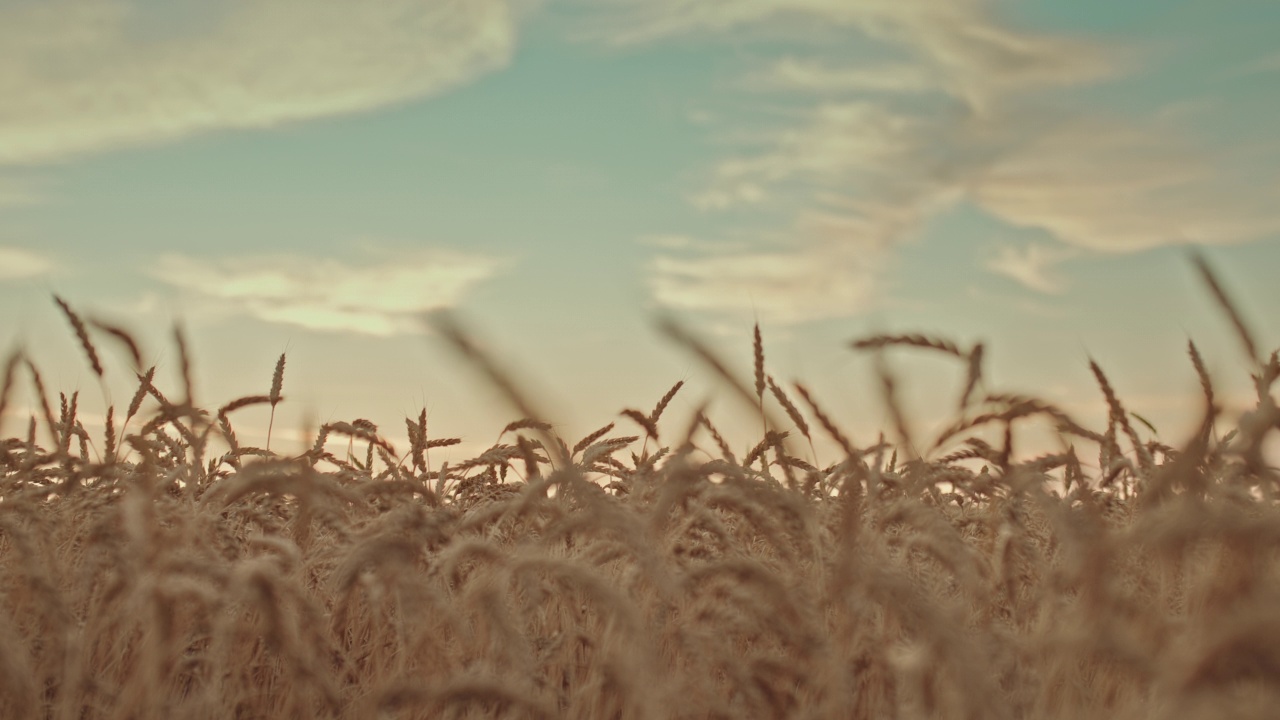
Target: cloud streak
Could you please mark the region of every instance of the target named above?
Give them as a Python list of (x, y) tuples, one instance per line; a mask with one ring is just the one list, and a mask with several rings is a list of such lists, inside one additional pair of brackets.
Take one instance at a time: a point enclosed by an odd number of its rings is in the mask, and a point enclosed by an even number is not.
[(175, 139), (199, 132), (228, 128), (262, 128), (288, 122), (356, 112), (444, 92), (501, 67), (511, 59), (516, 39), (514, 0), (382, 0), (363, 4), (338, 0), (256, 0), (252, 2), (170, 0), (178, 7), (152, 7), (136, 0), (46, 0), (0, 6), (0, 166), (41, 164), (111, 148)]
[(180, 255), (164, 255), (149, 273), (155, 279), (210, 301), (230, 312), (248, 315), (263, 322), (292, 325), (316, 331), (357, 333), (382, 337), (419, 331), (418, 315), (426, 311), (456, 305), (470, 289), (499, 272), (502, 263), (492, 258), (455, 252), (435, 251), (358, 264), (304, 256), (274, 256), (204, 259)]
[(995, 254), (986, 261), (985, 265), (987, 269), (994, 273), (1008, 278), (1033, 291), (1044, 294), (1059, 294), (1065, 289), (1066, 283), (1062, 278), (1052, 274), (1053, 267), (1077, 254), (1069, 248), (1056, 248), (1042, 244), (1031, 244), (1021, 248), (1009, 245), (999, 248)]
[[(1141, 71), (1136, 56), (1093, 41), (1015, 28), (997, 17), (994, 4), (980, 0), (948, 2), (885, 2), (881, 0), (632, 0), (631, 13), (612, 37), (620, 43), (652, 42), (681, 33), (765, 33), (790, 21), (844, 35), (848, 43), (812, 42), (807, 55), (791, 50), (741, 83), (748, 91), (785, 91), (793, 124), (761, 133), (765, 141), (719, 163), (706, 190), (692, 199), (703, 210), (768, 207), (798, 217), (838, 218), (849, 233), (843, 241), (891, 257), (893, 247), (913, 237), (939, 210), (967, 201), (1011, 226), (1045, 230), (1066, 246), (1097, 252), (1133, 252), (1175, 243), (1239, 243), (1280, 232), (1280, 209), (1267, 197), (1277, 178), (1245, 181), (1227, 157), (1206, 152), (1155, 114), (1150, 117), (1108, 115), (1073, 95), (1074, 90), (1105, 81), (1119, 82)], [(745, 306), (752, 283), (777, 289), (768, 295), (785, 317), (803, 318), (794, 308), (809, 305), (809, 288), (797, 281), (784, 288), (775, 276), (785, 268), (820, 267), (833, 256), (830, 238), (807, 235), (797, 222), (787, 260), (780, 256), (715, 254), (690, 267), (668, 254), (652, 266), (657, 297), (684, 307), (722, 308)], [(1053, 260), (1036, 249), (1021, 255), (1004, 254), (988, 268), (1043, 293), (1062, 287), (1046, 273)], [(875, 297), (876, 273), (860, 272), (847, 313), (856, 313)], [(860, 65), (847, 60), (852, 46), (871, 56)]]

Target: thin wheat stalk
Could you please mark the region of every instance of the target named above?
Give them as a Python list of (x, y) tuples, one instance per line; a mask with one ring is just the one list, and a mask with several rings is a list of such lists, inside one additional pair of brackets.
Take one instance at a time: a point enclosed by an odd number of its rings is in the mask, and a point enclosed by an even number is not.
[[(464, 330), (454, 315), (446, 310), (439, 310), (423, 316), (427, 325), (445, 339), (452, 348), (456, 352), (482, 373), (487, 379), (518, 412), (520, 417), (535, 419), (548, 427), (543, 419), (545, 415), (537, 411), (532, 403), (511, 379), (509, 374), (500, 368), (494, 360), (481, 350)], [(546, 446), (553, 455), (557, 465), (568, 467), (571, 458), (564, 455), (562, 448), (564, 442), (549, 431), (539, 430)]]
[(0, 426), (2, 426), (4, 417), (7, 410), (13, 388), (16, 383), (17, 369), (24, 359), (22, 351), (18, 349), (13, 349), (6, 360), (2, 387), (0, 385)]
[(753, 329), (753, 360), (756, 396), (762, 423), (762, 434), (768, 433), (768, 425), (764, 415), (764, 405), (763, 401), (765, 382), (762, 336), (758, 322), (756, 322)]
[(980, 342), (975, 344), (968, 354), (967, 359), (967, 370), (966, 383), (959, 402), (959, 411), (963, 412), (967, 409), (973, 393), (982, 378), (982, 362), (984, 355), (984, 345)]
[(702, 424), (708, 430), (721, 453), (722, 457), (731, 464), (736, 465), (737, 462), (729, 445), (704, 411), (699, 411), (698, 416)]
[(95, 375), (101, 380), (103, 378), (104, 370), (97, 352), (88, 333), (84, 322), (80, 317), (62, 298), (55, 294), (53, 298), (72, 326), (75, 333)]
[(956, 344), (948, 340), (935, 338), (921, 334), (914, 333), (895, 335), (887, 334), (877, 335), (852, 341), (850, 347), (860, 350), (873, 350), (882, 349), (894, 346), (906, 346), (933, 350), (965, 360), (969, 360), (971, 354), (964, 353)]
[(793, 386), (813, 413), (828, 436), (838, 444), (844, 452), (847, 458), (851, 460), (860, 457), (860, 453), (855, 449), (853, 444), (834, 423), (830, 417), (815, 400), (807, 387), (798, 382), (793, 382)]
[(1089, 362), (1090, 368), (1101, 388), (1106, 399), (1113, 420), (1125, 433), (1138, 456), (1139, 466), (1145, 475), (1151, 473), (1154, 469), (1154, 461), (1133, 427), (1118, 397), (1098, 363), (1091, 358)]
[(1188, 352), (1200, 383), (1208, 407), (1216, 407), (1215, 397), (1212, 382), (1202, 357), (1197, 347), (1193, 341), (1188, 340)]
[[(882, 394), (882, 400), (889, 412), (892, 423), (901, 443), (912, 460), (918, 458), (910, 430), (903, 410), (897, 396), (896, 380), (889, 370), (882, 353), (876, 353), (876, 372), (879, 377)], [(897, 449), (894, 453), (896, 459)]]
[(24, 356), (23, 360), (28, 370), (33, 382), (37, 398), (40, 403), (40, 408), (49, 431), (55, 445), (61, 445), (61, 439), (48, 398), (42, 376), (32, 361)]
[(254, 395), (237, 398), (219, 407), (216, 412), (217, 415), (225, 415), (236, 410), (255, 405), (266, 404), (271, 402), (271, 397), (264, 395)]
[(104, 434), (105, 440), (104, 445), (105, 461), (113, 464), (116, 460), (116, 442), (114, 426), (114, 406), (108, 406), (104, 427)]
[(172, 333), (178, 353), (180, 368), (180, 374), (185, 398), (181, 405), (187, 408), (194, 408), (193, 382), (191, 360), (185, 333), (181, 324), (175, 322)]
[(705, 364), (729, 386), (736, 396), (753, 409), (760, 409), (766, 428), (771, 429), (781, 427), (781, 425), (744, 384), (738, 380), (719, 357), (691, 333), (670, 317), (660, 317), (657, 324), (659, 331), (670, 339), (690, 352)]
[(267, 449), (270, 449), (276, 407), (282, 399), (281, 395), (284, 371), (286, 362), (286, 354), (282, 352), (275, 366), (270, 391), (267, 399), (271, 406), (266, 444)]
[(673, 398), (684, 385), (684, 380), (675, 383), (662, 397), (648, 416), (649, 421), (656, 425), (663, 413)]
[(638, 410), (627, 408), (620, 412), (621, 415), (630, 419), (646, 431), (646, 439), (658, 440), (658, 430), (656, 424), (651, 420), (649, 416)]
[(575, 456), (581, 451), (586, 448), (612, 430), (616, 424), (609, 423), (604, 426), (590, 433), (577, 442), (571, 449), (571, 456)]
[(107, 323), (98, 319), (90, 319), (89, 324), (116, 340), (124, 347), (130, 358), (133, 372), (140, 372), (143, 366), (142, 353), (139, 344), (130, 332), (119, 326)]
[(508, 423), (501, 431), (498, 437), (499, 441), (502, 436), (510, 432), (522, 429), (533, 429), (543, 431), (550, 431), (553, 427), (548, 423), (528, 418), (525, 418)]
[(1235, 305), (1230, 299), (1205, 258), (1199, 252), (1191, 251), (1190, 258), (1213, 296), (1232, 324), (1250, 362), (1256, 366), (1263, 364), (1252, 334), (1243, 320)]
[(410, 443), (410, 449), (407, 457), (412, 460), (414, 472), (423, 472), (426, 468), (425, 450), (426, 438), (426, 422), (425, 407), (421, 412), (418, 421), (405, 417), (405, 424)]
[(776, 383), (772, 377), (768, 376), (766, 380), (771, 393), (783, 408), (794, 424), (808, 443), (815, 464), (819, 464), (815, 448), (808, 424), (803, 416), (781, 388)]

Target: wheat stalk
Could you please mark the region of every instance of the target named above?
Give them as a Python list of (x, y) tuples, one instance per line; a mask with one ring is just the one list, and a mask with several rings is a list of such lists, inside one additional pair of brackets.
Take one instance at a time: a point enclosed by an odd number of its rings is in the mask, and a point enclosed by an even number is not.
[(283, 378), (286, 361), (286, 353), (281, 353), (275, 366), (273, 373), (272, 381), (267, 401), (271, 406), (268, 429), (266, 444), (268, 450), (270, 449), (273, 426), (276, 407), (282, 399), (281, 391), (282, 391)]
[(1194, 251), (1189, 254), (1191, 260), (1219, 306), (1227, 316), (1239, 339), (1250, 362), (1257, 366), (1262, 365), (1261, 356), (1257, 349), (1257, 344), (1235, 305), (1230, 299), (1205, 258), (1199, 253)]
[(79, 316), (62, 298), (55, 294), (53, 297), (56, 303), (70, 323), (95, 375), (101, 380), (104, 374), (104, 370), (97, 352), (88, 333), (84, 322)]

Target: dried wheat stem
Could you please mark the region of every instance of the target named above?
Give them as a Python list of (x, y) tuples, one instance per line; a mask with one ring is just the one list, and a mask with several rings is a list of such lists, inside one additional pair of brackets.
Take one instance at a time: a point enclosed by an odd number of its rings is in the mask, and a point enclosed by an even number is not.
[[(444, 338), (454, 350), (482, 373), (487, 379), (519, 413), (520, 417), (531, 418), (540, 422), (545, 415), (536, 411), (533, 404), (519, 389), (507, 373), (503, 370), (485, 353), (481, 350), (464, 330), (453, 314), (442, 310), (424, 316), (428, 326)], [(557, 465), (568, 466), (571, 459), (563, 453), (563, 442), (550, 431), (540, 431), (545, 445), (555, 457)]]
[(767, 432), (768, 428), (764, 415), (763, 395), (765, 384), (763, 343), (758, 321), (754, 326), (753, 333), (753, 343), (755, 391), (760, 414), (763, 425), (762, 432)]
[(831, 419), (816, 402), (807, 387), (798, 382), (794, 382), (793, 386), (797, 391), (813, 413), (824, 430), (841, 448), (845, 453), (847, 458), (852, 459), (860, 457), (860, 453), (855, 449), (853, 444), (840, 430)]
[(24, 358), (22, 350), (14, 349), (9, 355), (6, 361), (2, 386), (0, 386), (0, 426), (2, 426), (4, 417), (11, 395), (12, 389), (16, 382), (17, 368)]
[(630, 408), (626, 408), (619, 413), (624, 416), (630, 419), (640, 426), (646, 433), (646, 437), (658, 440), (658, 430), (656, 424), (651, 420), (649, 416), (637, 410)]
[(55, 445), (59, 445), (61, 441), (55, 419), (48, 398), (42, 377), (34, 363), (28, 358), (24, 357), (24, 361), (31, 376), (43, 416)]
[(142, 353), (139, 344), (130, 332), (119, 326), (95, 319), (90, 319), (90, 324), (119, 342), (126, 350), (129, 355), (133, 371), (140, 372), (143, 366)]
[(268, 397), (268, 401), (271, 405), (268, 430), (266, 443), (268, 451), (270, 448), (276, 407), (282, 399), (281, 393), (282, 389), (283, 377), (286, 361), (286, 353), (281, 353), (274, 370), (271, 386)]
[(571, 450), (571, 455), (577, 455), (580, 451), (589, 446), (601, 437), (611, 431), (614, 427), (614, 423), (610, 423), (587, 435), (576, 443)]
[(1109, 407), (1112, 420), (1124, 431), (1131, 444), (1134, 448), (1139, 460), (1139, 466), (1144, 472), (1149, 473), (1154, 469), (1154, 461), (1129, 421), (1128, 416), (1114, 390), (1099, 365), (1094, 360), (1090, 358), (1090, 367), (1103, 392)]
[(667, 406), (684, 384), (683, 380), (675, 383), (659, 401), (648, 417), (651, 423), (657, 423)]
[(964, 353), (953, 342), (942, 339), (933, 338), (922, 334), (906, 334), (896, 335), (884, 334), (856, 340), (851, 343), (852, 348), (860, 350), (869, 350), (880, 349), (892, 346), (907, 346), (933, 350), (966, 360), (970, 359), (971, 354)]
[(99, 379), (103, 378), (104, 371), (98, 353), (89, 336), (84, 322), (80, 317), (62, 298), (55, 294), (54, 299), (70, 323), (90, 363), (92, 370)]
[(1228, 317), (1236, 332), (1251, 363), (1261, 366), (1261, 356), (1258, 350), (1252, 334), (1248, 329), (1236, 307), (1227, 294), (1206, 260), (1200, 253), (1192, 251), (1191, 260), (1209, 289), (1214, 298)]

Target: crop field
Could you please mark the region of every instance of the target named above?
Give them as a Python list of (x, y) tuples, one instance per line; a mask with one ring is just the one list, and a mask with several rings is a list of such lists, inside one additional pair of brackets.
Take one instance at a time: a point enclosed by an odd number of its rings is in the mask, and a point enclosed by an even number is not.
[[(666, 411), (680, 383), (646, 410), (629, 409), (585, 438), (561, 438), (460, 325), (440, 315), (434, 329), (508, 399), (514, 419), (494, 446), (468, 461), (433, 465), (429, 452), (459, 440), (428, 435), (425, 416), (405, 420), (410, 446), (397, 448), (369, 421), (332, 422), (315, 429), (311, 450), (290, 455), (239, 442), (236, 411), (283, 401), (285, 356), (263, 392), (208, 409), (193, 406), (185, 341), (176, 335), (185, 383), (161, 389), (125, 329), (94, 324), (57, 298), (91, 369), (101, 379), (105, 344), (132, 350), (139, 378), (131, 403), (108, 411), (104, 428), (85, 429), (77, 395), (58, 395), (40, 375), (38, 360), (16, 351), (4, 365), (0, 417), (25, 388), (38, 400), (30, 423), (5, 422), (0, 443), (0, 717), (68, 720), (476, 718), (688, 719), (813, 718), (1093, 719), (1272, 718), (1280, 704), (1280, 476), (1263, 451), (1280, 424), (1271, 388), (1280, 373), (1278, 353), (1260, 350), (1207, 265), (1197, 260), (1207, 291), (1251, 359), (1257, 406), (1228, 428), (1196, 345), (1187, 354), (1203, 385), (1200, 430), (1173, 447), (1151, 438), (1095, 363), (1092, 368), (1111, 413), (1105, 427), (1089, 428), (1041, 398), (984, 391), (982, 349), (921, 335), (881, 335), (857, 341), (858, 352), (941, 352), (968, 369), (966, 385), (937, 404), (955, 420), (935, 438), (916, 437), (899, 412), (875, 443), (858, 447), (831, 419), (831, 409), (802, 383), (784, 384), (771, 377), (757, 327), (752, 377), (737, 379), (702, 341), (672, 321), (661, 326), (669, 338), (711, 369), (759, 420), (763, 437), (748, 453), (734, 450), (705, 411), (684, 419)], [(1047, 419), (1062, 433), (1064, 451), (1018, 462), (1010, 446), (1015, 425)], [(841, 448), (835, 462), (816, 467), (814, 441)], [(884, 398), (893, 409), (895, 387), (885, 364)]]

